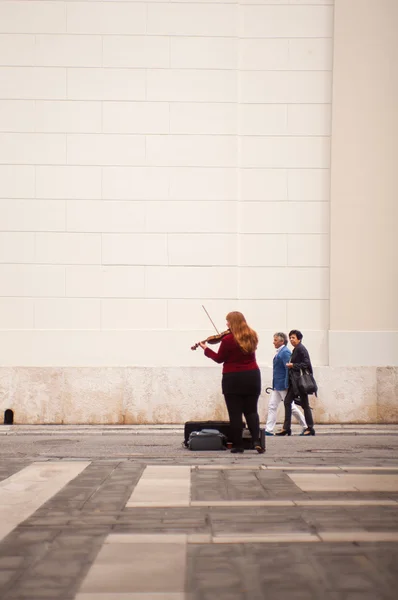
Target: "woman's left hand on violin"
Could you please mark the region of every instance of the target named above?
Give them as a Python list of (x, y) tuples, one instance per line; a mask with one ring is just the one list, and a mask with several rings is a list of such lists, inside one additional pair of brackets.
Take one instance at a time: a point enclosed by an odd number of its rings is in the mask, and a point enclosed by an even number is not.
[(206, 342), (200, 342), (199, 344), (202, 349), (204, 350), (208, 347), (207, 346)]

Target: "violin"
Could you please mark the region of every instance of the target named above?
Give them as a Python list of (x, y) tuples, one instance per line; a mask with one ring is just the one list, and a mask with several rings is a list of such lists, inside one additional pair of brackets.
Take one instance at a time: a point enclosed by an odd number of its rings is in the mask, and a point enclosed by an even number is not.
[(195, 345), (191, 347), (191, 350), (196, 350), (197, 347), (199, 347), (200, 343), (216, 344), (220, 342), (227, 335), (231, 333), (229, 329), (226, 330), (226, 331), (210, 336), (206, 339), (201, 342), (196, 343)]

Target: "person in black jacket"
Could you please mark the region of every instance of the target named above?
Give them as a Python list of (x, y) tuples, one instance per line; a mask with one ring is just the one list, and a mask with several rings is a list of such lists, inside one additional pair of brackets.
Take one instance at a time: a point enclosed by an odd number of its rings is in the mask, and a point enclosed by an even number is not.
[(292, 403), (296, 397), (300, 396), (301, 405), (304, 411), (307, 427), (300, 435), (315, 435), (314, 424), (307, 394), (303, 394), (298, 388), (298, 379), (300, 376), (300, 372), (303, 368), (307, 370), (313, 375), (313, 371), (308, 351), (302, 344), (302, 340), (303, 336), (301, 332), (297, 330), (291, 330), (289, 333), (289, 339), (291, 344), (294, 348), (289, 363), (286, 365), (289, 370), (289, 387), (284, 401), (285, 411), (285, 417), (282, 431), (275, 434), (280, 436), (291, 435), (291, 427)]

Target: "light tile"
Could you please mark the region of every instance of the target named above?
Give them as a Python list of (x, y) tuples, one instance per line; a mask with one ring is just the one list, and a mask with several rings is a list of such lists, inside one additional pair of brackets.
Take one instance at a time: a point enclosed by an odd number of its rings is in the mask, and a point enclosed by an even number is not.
[(0, 329), (4, 330), (5, 329), (13, 330), (20, 329), (33, 329), (34, 325), (34, 300), (30, 298), (0, 298)]
[(240, 104), (239, 109), (239, 131), (241, 135), (267, 136), (284, 135), (288, 133), (287, 128), (287, 109), (286, 105), (280, 104), (261, 104), (257, 105), (249, 104)]
[(167, 167), (115, 167), (102, 167), (102, 194), (104, 199), (116, 200), (161, 200), (168, 197), (169, 191), (169, 182), (171, 175)]
[[(95, 69), (79, 68), (69, 68), (67, 71), (67, 79), (68, 99), (80, 100), (107, 100), (124, 101), (144, 100), (146, 92), (146, 78), (145, 70), (99, 68)], [(64, 82), (66, 86), (66, 79), (64, 74)], [(0, 71), (0, 83), (1, 81), (1, 69)]]
[(289, 51), (288, 68), (292, 70), (332, 70), (333, 54), (333, 41), (332, 37), (326, 38), (310, 38), (293, 38), (288, 40), (289, 46)]
[(146, 164), (156, 166), (195, 166), (200, 165), (206, 167), (232, 167), (237, 166), (237, 142), (235, 136), (216, 135), (212, 136), (208, 135), (195, 136), (191, 135), (175, 135), (163, 136), (153, 135), (146, 138)]
[(238, 25), (238, 14), (236, 5), (230, 4), (166, 4), (148, 3), (147, 29), (147, 33), (161, 35), (199, 36), (236, 36)]
[(239, 171), (241, 191), (240, 192), (240, 199), (244, 201), (276, 201), (287, 200), (288, 189), (287, 186), (288, 181), (286, 169), (264, 169), (246, 168)]
[(237, 134), (237, 107), (232, 103), (191, 103), (174, 102), (170, 104), (170, 133), (175, 134)]
[(321, 235), (317, 234), (289, 234), (287, 237), (288, 266), (304, 266), (325, 267), (329, 266), (330, 242), (329, 235), (325, 234)]
[(90, 463), (86, 461), (72, 462), (68, 461), (56, 462), (49, 461), (44, 463), (32, 463), (17, 473), (0, 482), (0, 514), (2, 526), (0, 535), (4, 538), (9, 533), (19, 524), (30, 516), (46, 502), (56, 494), (69, 482), (82, 472)]
[(298, 323), (303, 330), (308, 330), (329, 329), (329, 300), (293, 300), (287, 299), (287, 328), (296, 328)]
[(0, 131), (15, 132), (33, 132), (35, 129), (35, 104), (34, 100), (0, 100)]
[(74, 297), (115, 298), (126, 298), (143, 297), (145, 288), (144, 267), (116, 266), (101, 267), (99, 266), (76, 266), (65, 266), (66, 278), (66, 296)]
[(315, 38), (332, 37), (333, 31), (333, 7), (329, 6), (271, 6), (252, 5), (242, 7), (243, 28), (242, 37), (252, 37), (277, 38), (281, 37), (292, 38)]
[(170, 68), (227, 69), (236, 69), (238, 57), (238, 39), (230, 37), (170, 37)]
[(68, 2), (67, 9), (67, 29), (68, 33), (110, 34), (120, 34), (131, 35), (145, 33), (146, 29), (146, 8), (145, 3), (127, 2)]
[(246, 298), (283, 299), (289, 298), (322, 300), (329, 298), (329, 271), (325, 268), (261, 267), (249, 267), (240, 269), (240, 297)]
[(327, 202), (330, 198), (330, 172), (328, 168), (322, 169), (294, 169), (288, 170), (287, 175), (288, 200), (293, 201), (320, 201)]
[(94, 234), (66, 233), (62, 232), (52, 233), (46, 233), (36, 233), (35, 259), (37, 263), (46, 264), (101, 264), (101, 238), (100, 234)]
[[(272, 331), (271, 336), (275, 330), (286, 330), (286, 301), (282, 299), (275, 300), (255, 299), (240, 299), (238, 303), (239, 309), (246, 317), (249, 323), (260, 323), (264, 329), (268, 329)], [(272, 336), (270, 339), (270, 350), (272, 342)]]
[(66, 31), (66, 13), (64, 5), (55, 1), (43, 3), (39, 1), (30, 1), (28, 2), (0, 2), (0, 17), (1, 29), (3, 32), (16, 33), (61, 33)]
[(167, 243), (168, 265), (204, 266), (206, 265), (219, 266), (235, 266), (237, 262), (237, 239), (236, 234), (210, 234), (200, 233), (196, 234), (167, 234)]
[(35, 166), (19, 165), (0, 165), (0, 198), (10, 199), (17, 198), (33, 198), (35, 194)]
[(160, 102), (105, 102), (103, 105), (103, 131), (106, 133), (133, 133), (138, 134), (165, 133), (169, 133), (169, 104)]
[(88, 199), (92, 200), (101, 198), (101, 167), (93, 166), (51, 166), (38, 165), (36, 168), (36, 197), (46, 199), (75, 199), (81, 201)]
[(163, 68), (168, 68), (170, 65), (169, 52), (169, 38), (165, 36), (122, 36), (112, 35), (103, 37), (103, 66), (115, 68), (146, 68), (150, 69)]
[(102, 41), (101, 36), (97, 35), (83, 36), (85, 35), (36, 35), (34, 51), (34, 64), (38, 66), (75, 67), (98, 67), (102, 66)]
[(310, 105), (300, 104), (292, 104), (287, 106), (287, 132), (289, 135), (306, 136), (331, 136), (331, 104), (314, 104)]
[(175, 298), (176, 296), (182, 298), (236, 298), (237, 294), (236, 267), (177, 267), (146, 267), (146, 295), (150, 298)]
[(119, 234), (102, 234), (102, 264), (107, 265), (164, 265), (168, 263), (169, 248), (166, 234), (153, 234), (141, 233)]
[[(237, 98), (237, 72), (233, 70), (210, 70), (188, 69), (152, 69), (147, 71), (147, 100), (161, 101), (200, 102), (236, 102)], [(1, 68), (0, 70), (0, 83), (1, 81)]]
[(35, 233), (19, 232), (0, 232), (0, 263), (30, 263), (34, 262)]
[(36, 329), (53, 330), (99, 330), (101, 325), (101, 321), (100, 300), (96, 298), (37, 298), (34, 302), (34, 325)]
[[(19, 99), (66, 99), (66, 68), (32, 67), (0, 67), (0, 98)], [(0, 7), (5, 4), (0, 1)]]
[(92, 102), (88, 101), (84, 102), (74, 101), (38, 101), (35, 102), (35, 109), (34, 124), (36, 132), (51, 132), (90, 133), (101, 132), (101, 106), (99, 102)]
[(17, 264), (4, 264), (0, 266), (0, 295), (4, 296), (29, 297), (37, 297), (48, 296), (61, 297), (65, 295), (65, 269), (61, 266)]
[(146, 231), (153, 233), (157, 232), (178, 233), (231, 233), (236, 232), (236, 224), (237, 220), (236, 211), (236, 207), (234, 202), (205, 202), (195, 201), (190, 202), (170, 201), (168, 202), (151, 202), (146, 204)]
[(268, 39), (263, 39), (257, 38), (253, 39), (247, 38), (239, 38), (239, 65), (241, 70), (260, 70), (258, 71), (273, 70), (279, 71), (289, 68), (289, 40), (280, 38)]
[(98, 201), (72, 200), (67, 202), (67, 231), (84, 232), (121, 233), (140, 232), (144, 231), (145, 225), (145, 206), (144, 202), (132, 201)]
[(133, 135), (111, 134), (105, 135), (87, 134), (83, 135), (77, 134), (67, 134), (67, 148), (68, 164), (75, 165), (140, 165), (144, 164), (145, 160), (145, 136), (141, 135)]
[(190, 477), (190, 466), (165, 467), (161, 466), (147, 466), (144, 472), (132, 493), (126, 505), (127, 509), (132, 502), (136, 507), (138, 502), (141, 506), (152, 505), (153, 502), (158, 503), (166, 503), (166, 505), (173, 505), (177, 502), (180, 505), (189, 505), (191, 484)]
[(287, 266), (287, 236), (284, 234), (262, 234), (244, 234), (240, 236), (239, 253), (239, 264), (243, 266)]
[(241, 138), (242, 162), (242, 167), (267, 168), (328, 168), (330, 161), (330, 141), (328, 137), (267, 137), (247, 136)]
[(167, 324), (167, 301), (156, 299), (101, 299), (101, 323), (102, 329), (118, 330), (124, 330), (129, 329), (133, 330), (142, 329), (165, 329)]
[[(206, 331), (211, 326), (205, 313), (201, 307), (202, 302), (198, 299), (181, 299), (171, 298), (167, 300), (167, 317), (168, 327), (173, 330), (185, 330), (190, 331), (198, 329)], [(230, 309), (230, 301), (223, 299), (206, 299), (205, 306), (220, 331), (225, 330), (225, 317)]]
[(169, 194), (171, 200), (197, 200), (204, 201), (215, 200), (219, 201), (224, 200), (235, 200), (237, 197), (237, 183), (238, 179), (237, 170), (233, 168), (226, 168), (184, 167), (169, 168), (170, 178), (170, 187)]
[(248, 233), (281, 234), (287, 233), (293, 235), (302, 234), (327, 234), (329, 230), (329, 216), (330, 208), (328, 203), (302, 202), (251, 202), (247, 201), (240, 206), (241, 222), (241, 233)]
[(11, 164), (61, 164), (66, 162), (66, 136), (61, 134), (31, 133), (0, 133), (0, 162)]
[(3, 231), (27, 231), (31, 232), (38, 231), (64, 231), (66, 223), (65, 220), (65, 205), (63, 201), (41, 200), (29, 200), (14, 199), (10, 200), (0, 200), (0, 219)]
[(240, 74), (240, 101), (246, 103), (331, 103), (332, 84), (331, 73), (326, 71), (242, 71)]
[(186, 544), (178, 543), (170, 544), (132, 543), (130, 544), (104, 544), (89, 571), (80, 589), (81, 592), (134, 592), (184, 592), (186, 554)]

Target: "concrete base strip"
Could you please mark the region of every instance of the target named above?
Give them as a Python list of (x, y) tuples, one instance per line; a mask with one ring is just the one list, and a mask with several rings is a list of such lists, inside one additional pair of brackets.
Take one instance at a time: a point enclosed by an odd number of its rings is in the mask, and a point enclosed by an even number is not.
[(264, 534), (241, 534), (237, 533), (229, 534), (220, 534), (212, 538), (213, 544), (223, 544), (272, 543), (299, 543), (318, 542), (320, 541), (317, 535), (310, 533), (276, 533)]
[(348, 473), (330, 474), (319, 473), (315, 474), (307, 473), (292, 473), (288, 475), (292, 481), (304, 492), (398, 492), (398, 474), (371, 474), (367, 473), (357, 474)]
[(82, 472), (90, 463), (81, 461), (43, 462), (33, 463), (0, 483), (0, 540), (10, 533), (16, 526), (30, 516), (65, 486), (69, 482)]
[(266, 465), (262, 464), (258, 465), (254, 464), (212, 464), (210, 465), (192, 465), (190, 469), (195, 470), (249, 470), (253, 471), (260, 470), (271, 470), (294, 471), (322, 471), (326, 472), (333, 471), (342, 472), (349, 471), (398, 471), (398, 466), (343, 466), (337, 465), (333, 466), (323, 465), (309, 465), (305, 466), (285, 465)]
[(141, 506), (163, 507), (174, 506), (189, 506), (191, 486), (191, 481), (190, 477), (191, 471), (191, 466), (147, 466), (126, 505), (127, 508)]
[(189, 594), (179, 593), (112, 593), (99, 593), (86, 593), (78, 594), (75, 598), (75, 600), (187, 600), (191, 597)]
[(207, 501), (192, 501), (189, 506), (204, 507), (254, 507), (269, 506), (267, 507), (276, 506), (280, 507), (287, 506), (294, 507), (294, 502), (290, 500), (273, 501), (271, 500), (230, 500), (214, 501), (211, 500)]
[(357, 531), (338, 531), (318, 532), (318, 535), (323, 542), (346, 542), (350, 543), (367, 542), (378, 542), (376, 543), (385, 542), (398, 542), (398, 531), (368, 531), (361, 530)]
[(398, 506), (398, 501), (392, 500), (303, 500), (301, 501), (293, 501), (295, 506), (311, 506), (315, 507), (332, 506), (341, 506), (349, 508), (349, 507), (362, 506)]
[(342, 506), (346, 507), (355, 506), (398, 506), (398, 501), (394, 500), (346, 500), (341, 500), (223, 500), (219, 501), (215, 500), (208, 500), (192, 501), (188, 503), (182, 503), (160, 502), (156, 503), (130, 502), (125, 507), (132, 508), (146, 507), (157, 508), (200, 507), (216, 508), (219, 507), (233, 508), (240, 507), (282, 507), (305, 506), (321, 507), (326, 506)]

